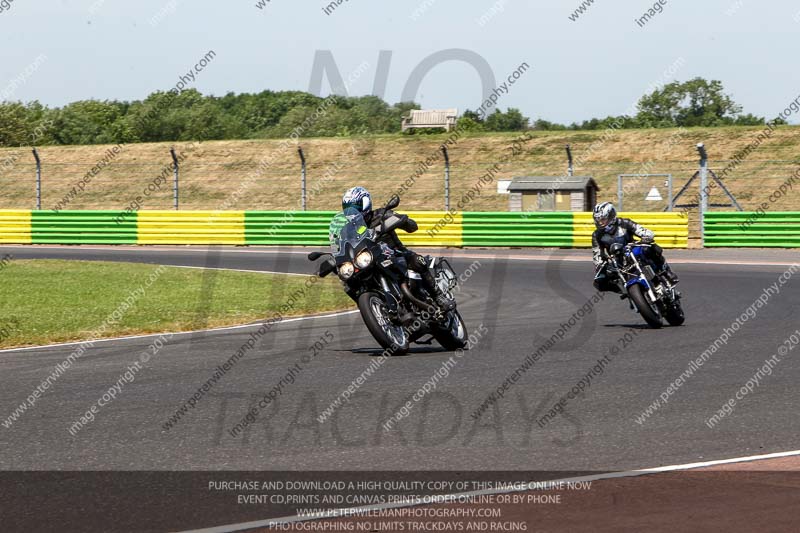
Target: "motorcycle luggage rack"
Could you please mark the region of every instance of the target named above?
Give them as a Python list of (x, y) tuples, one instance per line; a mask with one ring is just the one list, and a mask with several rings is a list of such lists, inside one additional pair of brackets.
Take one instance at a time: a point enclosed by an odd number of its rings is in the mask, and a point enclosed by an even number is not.
[(457, 277), (448, 260), (440, 257), (435, 267), (435, 272), (438, 283), (440, 272), (447, 285), (448, 291), (451, 291), (457, 287)]

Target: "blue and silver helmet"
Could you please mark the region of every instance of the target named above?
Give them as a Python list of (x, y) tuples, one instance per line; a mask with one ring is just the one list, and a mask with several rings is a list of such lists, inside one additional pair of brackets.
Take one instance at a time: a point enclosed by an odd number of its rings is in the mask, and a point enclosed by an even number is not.
[(346, 191), (343, 196), (342, 201), (342, 209), (345, 210), (350, 207), (354, 208), (360, 212), (365, 214), (370, 212), (372, 208), (371, 196), (369, 192), (365, 187), (357, 186)]

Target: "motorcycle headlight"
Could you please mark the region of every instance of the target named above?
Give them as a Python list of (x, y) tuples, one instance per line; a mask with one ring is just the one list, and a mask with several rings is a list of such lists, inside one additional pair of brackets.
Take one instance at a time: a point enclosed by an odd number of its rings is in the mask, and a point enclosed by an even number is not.
[(355, 261), (355, 265), (360, 269), (364, 269), (368, 267), (372, 263), (373, 257), (370, 251), (364, 250), (356, 256)]
[(340, 277), (344, 280), (350, 279), (354, 273), (354, 267), (352, 263), (346, 262), (338, 267), (338, 273)]

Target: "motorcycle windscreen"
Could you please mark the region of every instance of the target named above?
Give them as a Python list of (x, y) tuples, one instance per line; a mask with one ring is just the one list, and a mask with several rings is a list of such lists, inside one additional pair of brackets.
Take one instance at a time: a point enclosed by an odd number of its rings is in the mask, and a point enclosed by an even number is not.
[(354, 249), (364, 239), (373, 233), (368, 228), (362, 214), (354, 208), (350, 207), (335, 216), (329, 227), (329, 238), (333, 255), (337, 257), (344, 255), (348, 244)]

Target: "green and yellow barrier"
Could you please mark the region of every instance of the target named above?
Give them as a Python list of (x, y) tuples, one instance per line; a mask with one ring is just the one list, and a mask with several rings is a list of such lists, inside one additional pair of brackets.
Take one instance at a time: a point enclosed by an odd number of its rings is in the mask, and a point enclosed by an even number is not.
[[(463, 242), (465, 246), (540, 247), (558, 247), (585, 248), (591, 246), (591, 237), (595, 228), (591, 213), (556, 212), (552, 213), (465, 213), (463, 217)], [(665, 248), (687, 248), (689, 231), (687, 218), (677, 213), (623, 213), (619, 216), (630, 218), (654, 231), (658, 243)]]
[[(0, 243), (71, 244), (205, 245), (216, 244), (239, 245), (284, 245), (323, 246), (329, 243), (328, 226), (336, 211), (298, 212), (282, 211), (140, 211), (136, 214), (119, 211), (48, 211), (0, 210)], [(528, 213), (474, 212), (452, 215), (442, 212), (408, 212), (420, 224), (417, 233), (401, 235), (407, 246), (544, 247), (589, 247), (594, 226), (589, 213), (556, 212), (552, 213)], [(623, 213), (656, 232), (658, 243), (667, 248), (687, 247), (688, 223), (686, 218), (674, 213)]]
[(704, 215), (704, 238), (706, 247), (769, 247), (792, 248), (800, 247), (800, 212), (711, 212)]
[[(245, 216), (246, 244), (255, 245), (298, 245), (315, 246), (329, 244), (328, 228), (331, 220), (337, 213), (336, 211), (309, 212), (253, 211), (246, 211)], [(462, 246), (462, 230), (461, 215), (456, 215), (450, 223), (442, 222), (445, 216), (445, 212), (410, 212), (406, 213), (418, 223), (420, 229), (414, 234), (404, 235), (403, 242), (410, 246)]]
[[(649, 229), (655, 233), (657, 243), (664, 248), (687, 248), (689, 233), (688, 219), (684, 214), (675, 213), (632, 212), (630, 213), (619, 213), (620, 217), (629, 218)], [(592, 213), (574, 213), (573, 242), (572, 247), (579, 248), (591, 247), (591, 236), (595, 229)]]
[(463, 214), (463, 245), (485, 247), (571, 247), (573, 243), (574, 214), (569, 212), (535, 213), (472, 212)]

